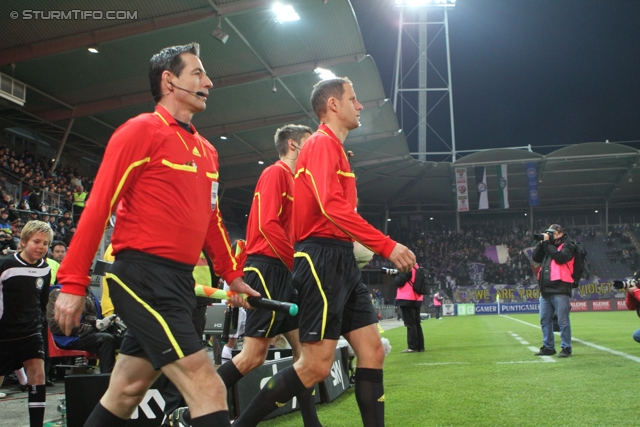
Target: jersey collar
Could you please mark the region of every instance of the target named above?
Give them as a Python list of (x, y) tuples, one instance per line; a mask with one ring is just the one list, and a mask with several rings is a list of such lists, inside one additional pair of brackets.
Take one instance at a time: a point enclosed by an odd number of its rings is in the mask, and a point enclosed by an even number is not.
[[(184, 130), (177, 122), (173, 116), (161, 105), (157, 104), (155, 110), (155, 114), (161, 117), (162, 121), (167, 125), (172, 126), (176, 126)], [(198, 134), (192, 122), (189, 123), (193, 135)]]
[(281, 160), (277, 160), (275, 163), (275, 165), (277, 165), (284, 169), (285, 170), (290, 174), (293, 176), (294, 175), (292, 170), (290, 169), (288, 165)]

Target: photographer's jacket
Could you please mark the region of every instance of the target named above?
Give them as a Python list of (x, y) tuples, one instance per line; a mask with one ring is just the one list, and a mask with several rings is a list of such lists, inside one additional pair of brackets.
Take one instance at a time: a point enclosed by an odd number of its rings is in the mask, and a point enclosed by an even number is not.
[(396, 300), (399, 307), (421, 307), (424, 296), (414, 292), (413, 288), (413, 284), (415, 280), (418, 264), (417, 264), (412, 268), (411, 272), (401, 273), (397, 274), (394, 280), (394, 285), (398, 287), (396, 295)]
[(631, 310), (636, 310), (639, 317), (640, 317), (640, 303), (639, 305), (640, 297), (640, 289), (634, 289), (632, 293), (626, 292), (625, 294), (626, 300), (625, 298), (625, 303), (628, 309)]
[(532, 256), (532, 260), (542, 264), (541, 268), (538, 273), (538, 279), (540, 288), (540, 292), (544, 295), (561, 294), (571, 296), (573, 280), (572, 276), (575, 251), (575, 246), (570, 242), (568, 242), (568, 237), (565, 233), (559, 240), (560, 245), (556, 246), (553, 242), (547, 241), (540, 242), (535, 249)]

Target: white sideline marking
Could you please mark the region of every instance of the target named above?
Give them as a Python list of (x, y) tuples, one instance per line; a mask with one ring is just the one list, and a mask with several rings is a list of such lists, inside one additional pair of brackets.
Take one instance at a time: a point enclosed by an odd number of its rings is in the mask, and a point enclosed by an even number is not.
[[(496, 362), (496, 364), (522, 364), (537, 363), (554, 362), (556, 362), (553, 360), (530, 360), (526, 361), (520, 361), (500, 362)], [(544, 358), (548, 358), (548, 356), (541, 356)]]
[[(581, 344), (625, 358), (635, 362), (640, 363), (640, 357), (638, 357), (602, 346), (592, 343), (573, 337), (572, 336), (572, 341), (575, 341)], [(539, 325), (535, 325), (506, 315), (500, 315), (502, 316), (529, 326), (539, 329), (540, 327)], [(560, 333), (555, 332), (556, 336)], [(547, 357), (546, 355), (541, 357)]]
[(416, 366), (429, 366), (448, 365), (467, 365), (471, 363), (467, 362), (441, 362), (439, 363), (418, 363), (413, 365)]

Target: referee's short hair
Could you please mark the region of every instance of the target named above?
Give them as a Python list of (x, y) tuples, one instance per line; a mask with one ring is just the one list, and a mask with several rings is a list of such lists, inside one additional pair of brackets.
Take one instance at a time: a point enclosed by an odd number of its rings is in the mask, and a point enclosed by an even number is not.
[(198, 43), (193, 42), (188, 44), (166, 47), (152, 57), (150, 61), (149, 70), (149, 79), (152, 95), (157, 104), (163, 95), (161, 84), (163, 71), (169, 71), (178, 77), (186, 65), (180, 56), (185, 53), (190, 53), (199, 58), (200, 47)]
[(314, 111), (318, 118), (322, 118), (327, 111), (327, 102), (330, 97), (334, 97), (338, 99), (341, 99), (344, 93), (344, 84), (353, 84), (347, 77), (337, 77), (332, 79), (322, 80), (314, 85), (311, 95), (311, 104)]
[(313, 134), (312, 130), (309, 126), (290, 124), (277, 129), (274, 138), (275, 145), (279, 156), (285, 156), (288, 151), (288, 140), (292, 139), (299, 144), (305, 134)]
[(49, 244), (53, 241), (54, 235), (53, 231), (49, 225), (45, 222), (38, 220), (34, 220), (26, 223), (21, 232), (20, 238), (21, 242), (25, 243), (29, 241), (34, 234), (38, 233), (42, 233), (48, 236), (48, 242)]

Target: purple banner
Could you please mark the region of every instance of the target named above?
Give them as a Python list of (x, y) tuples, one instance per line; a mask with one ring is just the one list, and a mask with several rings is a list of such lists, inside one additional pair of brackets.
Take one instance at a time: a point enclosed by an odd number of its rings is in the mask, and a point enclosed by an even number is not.
[(485, 265), (482, 263), (468, 263), (469, 274), (469, 278), (473, 281), (476, 282), (480, 282), (480, 283), (484, 281), (484, 269)]

